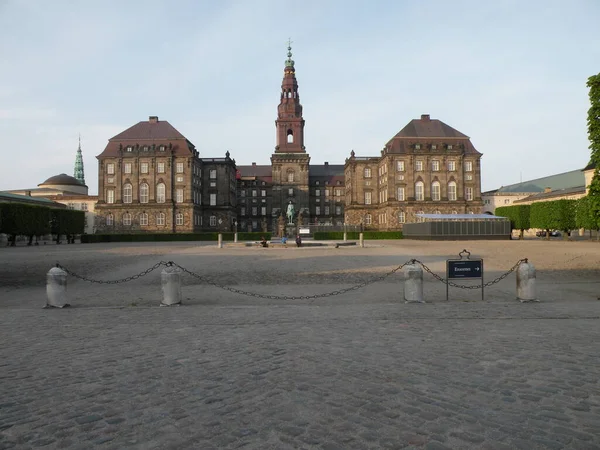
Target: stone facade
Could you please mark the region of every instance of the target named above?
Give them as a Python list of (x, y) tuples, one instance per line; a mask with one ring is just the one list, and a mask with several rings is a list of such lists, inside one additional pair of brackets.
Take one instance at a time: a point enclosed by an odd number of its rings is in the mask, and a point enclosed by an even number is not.
[(480, 168), (480, 153), (474, 148), (468, 137), (438, 120), (430, 119), (429, 115), (422, 115), (420, 119), (413, 120), (393, 138), (388, 142), (378, 157), (357, 157), (353, 151), (345, 163), (346, 206), (345, 224), (362, 224), (366, 229), (387, 230), (401, 229), (404, 223), (419, 221), (417, 213), (466, 214), (470, 213), (479, 214), (482, 210)]

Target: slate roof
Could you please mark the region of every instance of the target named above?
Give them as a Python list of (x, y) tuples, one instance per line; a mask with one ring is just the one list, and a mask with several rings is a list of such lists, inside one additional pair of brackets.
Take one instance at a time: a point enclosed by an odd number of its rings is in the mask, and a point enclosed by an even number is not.
[(258, 177), (272, 177), (271, 165), (238, 165), (237, 168), (241, 176), (245, 177), (248, 176), (253, 177), (251, 176)]
[(56, 175), (49, 178), (38, 186), (45, 185), (67, 185), (82, 186), (86, 186), (75, 178), (64, 173), (61, 174)]
[[(124, 149), (129, 145), (134, 145), (139, 144), (141, 150), (145, 145), (151, 147), (153, 144), (157, 146), (172, 144), (172, 150), (176, 156), (188, 156), (194, 153), (195, 149), (193, 144), (167, 121), (152, 117), (147, 121), (142, 121), (134, 125), (110, 139), (105, 149), (97, 158), (102, 157), (116, 157), (120, 156), (119, 149), (121, 145)], [(144, 154), (140, 149), (139, 154)], [(127, 155), (124, 151), (123, 156)]]
[(543, 192), (545, 188), (549, 188), (554, 191), (555, 190), (573, 188), (585, 186), (585, 177), (583, 173), (580, 169), (562, 173), (514, 184), (502, 187), (496, 190), (497, 193), (536, 193)]
[(540, 200), (548, 198), (560, 197), (568, 195), (581, 194), (581, 193), (585, 194), (586, 190), (585, 186), (579, 186), (575, 187), (554, 190), (550, 192), (542, 192), (535, 194), (529, 196), (513, 202), (514, 203), (520, 203)]
[(469, 137), (441, 121), (437, 119), (430, 119), (428, 115), (422, 115), (420, 119), (413, 119), (401, 130), (393, 137), (406, 138), (456, 138), (469, 139)]
[(22, 203), (35, 204), (59, 208), (67, 208), (67, 205), (55, 202), (46, 198), (40, 197), (30, 197), (32, 196), (14, 194), (6, 192), (0, 192), (0, 202), (9, 202)]

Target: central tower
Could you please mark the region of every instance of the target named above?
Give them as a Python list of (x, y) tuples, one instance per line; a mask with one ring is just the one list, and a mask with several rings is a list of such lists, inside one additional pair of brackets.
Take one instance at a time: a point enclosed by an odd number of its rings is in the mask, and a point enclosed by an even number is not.
[(292, 60), (291, 41), (288, 41), (288, 51), (286, 59), (278, 109), (278, 115), (275, 122), (276, 128), (276, 144), (275, 151), (271, 156), (273, 191), (273, 211), (274, 221), (278, 215), (284, 215), (290, 202), (294, 205), (295, 215), (293, 224), (298, 224), (299, 215), (301, 215), (301, 224), (309, 224), (309, 170), (310, 156), (305, 152), (304, 139), (304, 122), (295, 73), (294, 61)]

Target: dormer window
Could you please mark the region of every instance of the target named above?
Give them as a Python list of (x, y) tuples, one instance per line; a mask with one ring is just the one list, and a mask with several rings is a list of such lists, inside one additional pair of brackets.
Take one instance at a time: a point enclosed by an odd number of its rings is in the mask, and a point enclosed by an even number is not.
[(143, 146), (143, 151), (146, 152), (149, 150), (148, 146)]
[(317, 181), (314, 183), (318, 186), (320, 183), (321, 182)]
[(128, 152), (132, 152), (133, 148), (132, 146), (127, 146), (126, 151)]
[(165, 147), (166, 146), (163, 145), (159, 146), (159, 151), (165, 151)]
[(415, 144), (415, 148), (416, 150), (420, 150), (421, 149), (421, 145), (419, 144)]
[(448, 144), (447, 147), (448, 150), (452, 150), (453, 149), (453, 145), (452, 144)]
[(436, 150), (437, 149), (437, 145), (436, 144), (432, 144), (431, 147), (432, 150)]

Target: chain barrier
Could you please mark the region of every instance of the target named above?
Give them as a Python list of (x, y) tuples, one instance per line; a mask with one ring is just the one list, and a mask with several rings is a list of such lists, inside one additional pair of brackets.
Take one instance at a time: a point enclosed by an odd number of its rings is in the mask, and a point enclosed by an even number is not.
[(520, 264), (529, 262), (527, 258), (520, 260), (505, 273), (493, 280), (483, 284), (473, 285), (461, 285), (447, 280), (433, 272), (429, 267), (422, 262), (416, 259), (412, 259), (402, 264), (381, 276), (373, 278), (353, 286), (325, 293), (319, 294), (295, 296), (274, 295), (251, 292), (220, 284), (189, 270), (182, 266), (172, 261), (167, 262), (161, 261), (149, 268), (135, 275), (116, 280), (98, 280), (84, 276), (78, 274), (57, 263), (56, 266), (75, 278), (92, 283), (103, 284), (118, 284), (128, 282), (144, 276), (152, 272), (161, 266), (172, 267), (177, 267), (182, 271), (206, 284), (234, 293), (257, 298), (276, 300), (308, 300), (333, 296), (360, 289), (369, 285), (383, 280), (409, 264), (419, 264), (423, 269), (437, 280), (449, 286), (464, 289), (478, 289), (491, 286), (504, 279), (518, 268)]
[(138, 274), (121, 279), (115, 280), (98, 280), (79, 275), (71, 271), (58, 263), (55, 266), (65, 271), (69, 275), (81, 280), (93, 283), (102, 284), (116, 284), (128, 282), (137, 279), (146, 275), (150, 273), (158, 268), (162, 266), (171, 266), (174, 264), (171, 262), (160, 261), (153, 266), (143, 271)]
[(234, 293), (257, 298), (276, 300), (307, 300), (328, 297), (342, 294), (351, 291), (359, 289), (371, 284), (381, 281), (393, 274), (412, 261), (408, 261), (395, 268), (383, 275), (350, 287), (325, 293), (320, 294), (296, 296), (262, 294), (254, 292), (250, 292), (219, 284), (188, 270), (185, 268), (175, 263), (173, 265), (189, 275), (202, 281), (209, 285)]
[(473, 285), (461, 285), (450, 281), (443, 278), (435, 273), (428, 267), (420, 261), (415, 259), (414, 262), (422, 266), (422, 268), (436, 279), (441, 282), (450, 286), (463, 289), (479, 289), (491, 286), (497, 283), (505, 278), (513, 272), (518, 268), (520, 264), (529, 262), (527, 258), (525, 258), (520, 260), (512, 267), (506, 272), (492, 281), (487, 282), (483, 284)]

